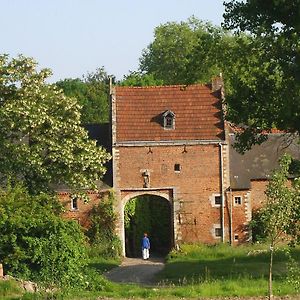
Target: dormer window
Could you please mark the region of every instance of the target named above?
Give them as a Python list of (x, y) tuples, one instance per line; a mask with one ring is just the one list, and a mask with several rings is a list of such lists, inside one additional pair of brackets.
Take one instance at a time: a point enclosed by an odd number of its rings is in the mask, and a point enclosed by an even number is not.
[(168, 110), (164, 112), (162, 116), (163, 116), (163, 123), (164, 129), (175, 129), (175, 115), (172, 111)]

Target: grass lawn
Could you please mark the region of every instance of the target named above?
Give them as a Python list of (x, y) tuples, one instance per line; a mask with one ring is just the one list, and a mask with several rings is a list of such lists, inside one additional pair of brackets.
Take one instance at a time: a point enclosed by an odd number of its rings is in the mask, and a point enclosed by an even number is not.
[[(203, 298), (239, 296), (241, 297), (252, 296), (266, 296), (268, 288), (268, 264), (269, 260), (268, 253), (264, 252), (267, 248), (261, 245), (249, 246), (232, 247), (225, 245), (212, 246), (196, 245), (182, 245), (180, 251), (173, 251), (168, 255), (165, 269), (157, 275), (157, 279), (158, 285), (151, 287), (142, 287), (132, 284), (118, 284), (110, 282), (102, 277), (96, 290), (90, 291), (72, 291), (60, 295), (56, 295), (54, 299), (63, 299), (76, 300), (83, 299), (87, 300), (98, 299), (102, 297), (110, 297), (118, 299), (132, 298), (137, 299), (151, 298), (156, 299)], [(294, 285), (287, 280), (287, 267), (286, 269), (287, 256), (282, 249), (276, 252), (274, 264), (274, 294), (279, 296), (288, 295), (292, 295), (295, 297), (289, 299), (299, 299)], [(116, 265), (119, 261), (111, 260), (93, 259), (90, 264), (90, 268), (100, 273)], [(0, 298), (3, 299), (48, 299), (43, 295), (39, 297), (38, 295), (32, 296), (27, 295), (23, 298)], [(299, 247), (292, 250), (292, 255), (295, 260), (300, 262), (300, 249)]]

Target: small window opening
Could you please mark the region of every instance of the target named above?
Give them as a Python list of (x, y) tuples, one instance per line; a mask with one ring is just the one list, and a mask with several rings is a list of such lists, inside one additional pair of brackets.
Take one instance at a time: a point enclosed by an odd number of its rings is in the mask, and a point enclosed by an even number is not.
[(163, 113), (163, 124), (165, 129), (175, 129), (175, 115), (172, 111), (168, 110)]
[(237, 234), (234, 235), (234, 240), (237, 241), (239, 240), (239, 235)]
[(71, 209), (74, 210), (78, 210), (78, 198), (74, 197), (76, 198), (72, 198), (71, 201)]
[(180, 172), (181, 170), (181, 165), (179, 164), (175, 164), (174, 167), (174, 171), (176, 172)]
[(221, 228), (215, 228), (215, 237), (221, 237), (222, 233)]
[(235, 205), (241, 205), (242, 203), (242, 198), (240, 196), (236, 196), (235, 195), (234, 200)]
[(221, 205), (222, 204), (221, 197), (220, 195), (216, 196), (215, 197), (215, 205)]

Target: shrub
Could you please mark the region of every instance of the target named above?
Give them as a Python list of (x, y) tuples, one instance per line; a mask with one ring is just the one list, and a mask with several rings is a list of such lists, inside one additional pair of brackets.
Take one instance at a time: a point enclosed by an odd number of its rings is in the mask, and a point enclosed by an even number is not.
[(90, 253), (94, 256), (98, 256), (110, 258), (120, 256), (121, 252), (121, 243), (115, 232), (116, 225), (115, 224), (116, 218), (116, 214), (114, 210), (114, 200), (115, 202), (114, 194), (111, 190), (108, 195), (103, 198), (98, 205), (93, 208), (90, 214), (91, 225), (87, 232), (87, 236), (89, 237), (91, 245)]
[(0, 189), (0, 261), (3, 261), (5, 271), (14, 276), (39, 282), (48, 285), (69, 286), (77, 284), (81, 279), (81, 273), (83, 268), (86, 264), (86, 252), (84, 236), (77, 222), (64, 220), (59, 216), (63, 209), (56, 198), (43, 193), (35, 196), (31, 196), (24, 187), (20, 186), (13, 187), (9, 186), (6, 190)]

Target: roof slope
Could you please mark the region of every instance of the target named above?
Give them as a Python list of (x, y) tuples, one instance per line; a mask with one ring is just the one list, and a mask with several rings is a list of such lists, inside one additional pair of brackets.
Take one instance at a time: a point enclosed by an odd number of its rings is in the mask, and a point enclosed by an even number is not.
[[(115, 87), (116, 99), (116, 118), (117, 142), (132, 141), (152, 141), (197, 140), (224, 140), (224, 127), (221, 108), (220, 91), (212, 92), (210, 85), (202, 85), (198, 84), (186, 86), (182, 85), (147, 87)], [(162, 121), (162, 115), (167, 109), (175, 113), (175, 130), (165, 130)]]
[(236, 139), (235, 134), (230, 134), (229, 138), (231, 146), (230, 151), (230, 175), (231, 187), (234, 189), (250, 189), (250, 179), (267, 179), (271, 176), (274, 169), (278, 167), (278, 159), (285, 153), (289, 153), (294, 158), (300, 160), (300, 152), (299, 137), (282, 133), (268, 134), (268, 140), (259, 145), (255, 145), (243, 155), (238, 153), (233, 147)]

